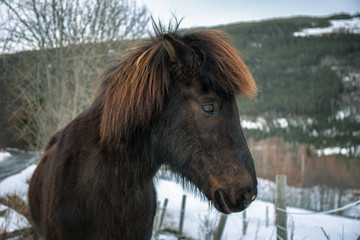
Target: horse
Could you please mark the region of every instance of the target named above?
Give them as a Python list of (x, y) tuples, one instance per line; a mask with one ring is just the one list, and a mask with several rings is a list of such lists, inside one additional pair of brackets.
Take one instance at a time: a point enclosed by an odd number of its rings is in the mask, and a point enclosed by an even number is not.
[(40, 236), (46, 239), (150, 239), (152, 235), (152, 227), (157, 205), (154, 177), (161, 166), (167, 166), (179, 178), (194, 186), (218, 211), (227, 214), (244, 210), (257, 197), (257, 183), (253, 160), (242, 131), (236, 98), (239, 94), (253, 99), (257, 93), (257, 87), (253, 77), (226, 34), (217, 30), (200, 30), (181, 33), (176, 30), (162, 29), (125, 52), (115, 63), (99, 77), (100, 84), (91, 105), (65, 126), (51, 137), (29, 183), (28, 198), (32, 225)]

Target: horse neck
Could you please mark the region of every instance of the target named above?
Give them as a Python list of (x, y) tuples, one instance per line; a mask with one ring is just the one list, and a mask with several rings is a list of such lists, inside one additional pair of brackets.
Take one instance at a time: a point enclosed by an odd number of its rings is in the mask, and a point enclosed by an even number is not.
[(150, 181), (151, 181), (160, 166), (152, 160), (150, 152), (150, 147), (148, 142), (145, 137), (138, 136), (137, 138), (131, 141), (131, 143), (124, 143), (107, 153), (109, 154), (107, 160), (114, 162), (113, 167), (118, 172), (121, 179), (126, 184), (126, 188), (139, 187), (146, 185)]
[[(159, 164), (154, 161), (151, 155), (150, 145), (150, 129), (138, 129), (134, 131), (129, 131), (129, 136), (121, 141), (121, 143), (100, 143), (100, 145), (102, 156), (99, 163), (104, 169), (108, 169), (109, 173), (108, 174), (114, 175), (118, 178), (112, 179), (118, 184), (117, 186), (118, 190), (122, 190), (127, 191), (134, 188), (139, 189), (149, 184), (149, 183), (155, 175), (160, 166)], [(97, 99), (93, 104), (92, 108), (101, 109), (101, 102)]]

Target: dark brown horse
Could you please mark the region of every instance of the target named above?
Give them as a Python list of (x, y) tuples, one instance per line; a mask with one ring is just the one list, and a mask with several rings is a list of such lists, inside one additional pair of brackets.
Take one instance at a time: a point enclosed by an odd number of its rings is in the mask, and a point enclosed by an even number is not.
[(227, 38), (223, 33), (213, 30), (204, 30), (180, 35), (174, 31), (166, 33), (158, 31), (155, 37), (146, 40), (139, 46), (127, 52), (114, 67), (110, 68), (102, 77), (102, 84), (92, 105), (51, 138), (30, 182), (29, 195), (29, 202), (33, 224), (39, 234), (49, 240), (56, 239), (150, 239), (156, 206), (156, 194), (153, 182), (153, 178), (160, 166), (165, 164), (181, 177), (195, 186), (206, 196), (219, 211), (227, 214), (244, 210), (255, 199), (257, 192), (257, 183), (253, 160), (242, 132), (235, 96), (239, 94), (252, 97), (256, 94), (256, 85), (249, 71), (233, 47), (228, 44)]

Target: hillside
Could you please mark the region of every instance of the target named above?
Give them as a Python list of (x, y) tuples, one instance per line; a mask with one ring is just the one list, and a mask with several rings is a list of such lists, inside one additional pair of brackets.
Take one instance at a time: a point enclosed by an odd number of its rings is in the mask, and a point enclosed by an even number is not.
[(218, 29), (225, 31), (232, 37), (235, 45), (250, 68), (260, 88), (259, 96), (256, 102), (240, 100), (240, 108), (243, 113), (249, 114), (264, 113), (279, 113), (328, 115), (341, 107), (340, 95), (345, 90), (341, 80), (340, 72), (344, 74), (350, 68), (360, 70), (360, 34), (351, 34), (344, 29), (331, 34), (311, 35), (303, 37), (293, 35), (305, 28), (323, 28), (331, 26), (331, 21), (342, 19), (352, 19), (347, 15), (339, 15), (326, 18), (298, 17), (289, 19), (278, 19), (260, 22), (241, 23), (218, 27)]
[[(348, 155), (360, 155), (360, 148), (360, 39), (360, 17), (343, 14), (324, 18), (304, 17), (299, 17), (256, 22), (240, 23), (216, 27), (228, 33), (257, 81), (260, 91), (255, 101), (240, 98), (238, 102), (241, 114), (245, 120), (250, 120), (254, 125), (267, 123), (266, 129), (244, 127), (245, 136), (254, 138), (258, 140), (269, 137), (278, 136), (284, 137), (286, 141), (296, 144), (305, 143), (312, 145), (318, 148), (335, 147), (346, 148)], [(274, 118), (285, 117), (286, 127), (277, 127)]]

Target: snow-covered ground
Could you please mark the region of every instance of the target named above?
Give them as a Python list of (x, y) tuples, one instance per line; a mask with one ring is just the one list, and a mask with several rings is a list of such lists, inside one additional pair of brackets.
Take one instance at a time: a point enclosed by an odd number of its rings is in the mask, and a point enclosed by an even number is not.
[(9, 177), (0, 182), (0, 196), (4, 196), (8, 194), (15, 193), (25, 201), (27, 201), (27, 192), (28, 186), (27, 182), (30, 178), (32, 174), (36, 167), (36, 165), (34, 164), (28, 167), (19, 173)]
[(9, 232), (16, 231), (14, 230), (30, 227), (30, 225), (26, 218), (15, 211), (5, 206), (0, 204), (0, 212), (5, 212), (4, 216), (0, 218), (0, 233), (5, 232), (3, 231)]
[[(32, 165), (19, 173), (9, 177), (0, 182), (0, 196), (5, 196), (8, 194), (16, 193), (19, 196), (24, 200), (27, 201), (27, 192), (28, 186), (27, 181), (31, 176), (36, 166)], [(30, 226), (30, 225), (26, 218), (15, 211), (5, 206), (0, 204), (0, 212), (5, 212), (4, 216), (0, 217), (0, 233), (4, 231), (11, 232), (17, 229), (25, 228)]]
[(4, 161), (8, 158), (11, 157), (11, 154), (8, 152), (0, 150), (0, 162), (3, 161)]
[[(204, 239), (204, 230), (207, 219), (214, 230), (215, 229), (220, 215), (216, 210), (210, 207), (206, 200), (201, 200), (190, 192), (184, 191), (180, 185), (172, 181), (164, 180), (160, 180), (156, 183), (158, 191), (158, 199), (162, 204), (165, 198), (169, 199), (166, 216), (164, 221), (163, 228), (178, 229), (181, 202), (183, 193), (187, 195), (184, 227), (183, 232), (187, 237), (195, 239)], [(292, 233), (295, 239), (326, 239), (321, 227), (331, 239), (356, 239), (360, 234), (360, 221), (331, 215), (317, 214), (307, 210), (292, 208), (288, 208), (288, 231), (289, 237)], [(274, 224), (274, 205), (271, 203), (258, 200), (255, 200), (246, 211), (246, 220), (248, 224), (246, 235), (242, 236), (243, 213), (232, 214), (228, 217), (223, 235), (223, 239), (276, 239), (276, 230)], [(35, 168), (35, 165), (31, 165), (20, 173), (7, 178), (0, 182), (0, 194), (15, 192), (26, 200), (27, 182)], [(9, 232), (29, 225), (25, 218), (10, 209), (5, 217), (0, 217), (0, 229), (5, 227)], [(269, 211), (269, 227), (265, 226), (265, 217), (266, 207)], [(174, 236), (161, 234), (159, 239), (176, 239)], [(0, 212), (7, 207), (0, 205)]]
[(301, 29), (303, 30), (299, 32), (295, 32), (292, 34), (296, 37), (315, 36), (320, 36), (325, 34), (338, 33), (347, 33), (360, 34), (360, 18), (351, 18), (353, 19), (341, 20), (330, 20), (331, 26), (323, 28), (311, 28)]
[[(187, 195), (184, 229), (185, 235), (196, 239), (204, 239), (201, 230), (204, 225), (206, 217), (210, 221), (210, 225), (213, 224), (215, 229), (220, 215), (215, 209), (209, 209), (209, 203), (201, 201), (190, 193), (183, 190), (181, 186), (171, 181), (161, 180), (158, 185), (158, 200), (164, 202), (164, 198), (168, 198), (167, 214), (163, 228), (178, 229), (181, 202), (183, 193)], [(289, 240), (292, 233), (295, 239), (326, 239), (324, 234), (321, 229), (322, 227), (330, 239), (356, 239), (360, 234), (360, 220), (354, 220), (333, 215), (319, 214), (309, 211), (301, 209), (287, 207), (288, 215), (288, 228)], [(255, 200), (246, 211), (246, 220), (248, 223), (246, 234), (242, 239), (276, 239), (275, 216), (274, 204), (267, 202)], [(243, 213), (229, 214), (222, 239), (241, 239), (242, 235)], [(267, 228), (265, 223), (266, 207), (269, 211), (269, 225)], [(161, 239), (176, 239), (163, 234)]]
[[(287, 186), (286, 190), (287, 200), (287, 205), (297, 208), (304, 208), (316, 211), (323, 211), (331, 210), (334, 208), (339, 208), (360, 200), (358, 196), (360, 196), (360, 190), (348, 189), (343, 189), (329, 188), (326, 186), (315, 186), (308, 188), (301, 188), (297, 187)], [(272, 203), (276, 201), (276, 183), (266, 179), (258, 178), (258, 195), (257, 199)], [(347, 209), (341, 212), (341, 215), (356, 218), (360, 220), (360, 204), (358, 205)], [(329, 203), (333, 201), (333, 205)]]

